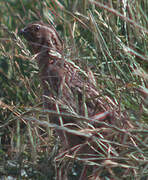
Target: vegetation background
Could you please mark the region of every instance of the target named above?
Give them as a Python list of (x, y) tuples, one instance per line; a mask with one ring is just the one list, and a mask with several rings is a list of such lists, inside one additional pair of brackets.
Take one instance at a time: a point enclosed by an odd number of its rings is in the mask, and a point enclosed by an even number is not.
[[(122, 160), (122, 165), (118, 164), (121, 170), (126, 172), (121, 179), (136, 179), (143, 180), (148, 178), (148, 140), (147, 136), (148, 132), (148, 59), (148, 0), (130, 0), (43, 0), (1, 0), (0, 3), (0, 179), (6, 179), (10, 178), (17, 179), (54, 179), (55, 175), (54, 166), (54, 157), (58, 154), (59, 143), (52, 134), (49, 128), (37, 124), (31, 121), (34, 117), (35, 118), (49, 122), (47, 114), (43, 114), (37, 107), (41, 107), (42, 103), (41, 96), (41, 89), (38, 77), (38, 69), (35, 61), (31, 61), (32, 57), (23, 40), (18, 35), (19, 30), (28, 23), (37, 20), (42, 20), (47, 23), (51, 22), (57, 29), (65, 44), (65, 53), (67, 57), (75, 62), (84, 70), (89, 67), (95, 76), (97, 83), (97, 88), (102, 90), (102, 97), (107, 95), (113, 99), (118, 105), (122, 112), (128, 113), (128, 119), (133, 126), (129, 131), (132, 135), (135, 146), (131, 151), (125, 146), (117, 160)], [(110, 178), (118, 180), (119, 170), (114, 171), (114, 168), (105, 166), (106, 168), (110, 168), (110, 176), (104, 173), (104, 165), (100, 165), (99, 170), (101, 179)], [(71, 174), (71, 179), (77, 179), (79, 172)], [(118, 136), (115, 141), (118, 143)], [(124, 138), (123, 144), (127, 141)]]

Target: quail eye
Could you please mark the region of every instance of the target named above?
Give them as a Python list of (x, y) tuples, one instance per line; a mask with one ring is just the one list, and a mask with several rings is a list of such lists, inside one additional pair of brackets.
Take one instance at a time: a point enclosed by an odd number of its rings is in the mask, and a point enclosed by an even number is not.
[(38, 24), (36, 27), (35, 25), (35, 29), (37, 32), (40, 28), (40, 26)]

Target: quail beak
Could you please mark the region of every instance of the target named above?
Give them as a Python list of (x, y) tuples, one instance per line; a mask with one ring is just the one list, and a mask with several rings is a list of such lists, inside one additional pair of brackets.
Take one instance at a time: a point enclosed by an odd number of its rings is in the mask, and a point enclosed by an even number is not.
[(25, 34), (26, 34), (26, 33), (25, 29), (21, 29), (18, 34), (22, 36)]

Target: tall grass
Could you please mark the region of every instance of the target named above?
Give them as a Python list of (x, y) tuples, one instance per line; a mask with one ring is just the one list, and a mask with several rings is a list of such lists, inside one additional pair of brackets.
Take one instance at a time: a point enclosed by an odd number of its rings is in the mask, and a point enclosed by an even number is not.
[[(82, 164), (77, 163), (82, 161), (93, 166), (97, 166), (96, 170), (96, 174), (102, 179), (108, 178), (113, 179), (117, 179), (121, 177), (124, 179), (147, 179), (148, 175), (147, 157), (148, 145), (147, 137), (148, 129), (147, 121), (148, 119), (148, 73), (147, 75), (148, 67), (148, 4), (147, 0), (139, 1), (109, 1), (77, 0), (73, 1), (67, 0), (54, 0), (38, 1), (15, 0), (13, 1), (0, 1), (1, 10), (0, 13), (1, 17), (0, 34), (0, 110), (1, 131), (0, 138), (1, 169), (0, 173), (2, 177), (14, 176), (12, 177), (31, 179), (54, 179), (55, 175), (55, 156), (59, 164), (67, 162), (74, 168), (70, 175), (69, 179), (78, 179)], [(104, 142), (114, 147), (119, 152), (118, 156), (111, 156), (108, 162), (104, 155), (98, 156), (102, 163), (93, 163), (88, 159), (81, 159), (80, 157), (68, 156), (58, 156), (60, 147), (60, 143), (58, 139), (54, 138), (49, 116), (55, 114), (61, 116), (71, 117), (71, 114), (60, 114), (56, 112), (42, 110), (41, 88), (38, 76), (38, 68), (31, 54), (27, 48), (25, 41), (18, 36), (18, 31), (26, 24), (36, 20), (42, 20), (47, 23), (50, 21), (56, 28), (64, 41), (65, 47), (65, 55), (68, 60), (72, 61), (84, 71), (88, 68), (92, 70), (96, 80), (98, 90), (101, 94), (101, 96), (111, 98), (116, 105), (120, 114), (116, 125), (105, 124), (107, 130), (102, 130), (109, 132), (112, 139), (99, 136), (100, 142)], [(130, 125), (131, 129), (121, 128), (122, 125), (120, 121), (123, 116)], [(88, 122), (87, 117), (79, 117), (72, 117), (74, 118)], [(98, 144), (99, 148), (106, 149), (103, 145)], [(89, 137), (85, 131), (80, 133)], [(68, 131), (72, 131), (67, 128), (62, 130)], [(77, 162), (73, 162), (74, 158)], [(77, 134), (79, 132), (72, 132)]]

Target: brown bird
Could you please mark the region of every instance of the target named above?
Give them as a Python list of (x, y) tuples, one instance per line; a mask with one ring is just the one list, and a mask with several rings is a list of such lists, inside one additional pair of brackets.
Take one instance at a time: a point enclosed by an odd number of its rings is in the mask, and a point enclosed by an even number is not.
[[(63, 101), (67, 106), (72, 107), (74, 111), (81, 115), (85, 115), (84, 108), (84, 101), (83, 99), (85, 95), (85, 105), (86, 103), (88, 117), (95, 115), (97, 113), (107, 111), (108, 108), (110, 108), (104, 100), (98, 97), (100, 96), (94, 84), (87, 80), (81, 79), (83, 78), (79, 75), (83, 73), (78, 67), (64, 58), (63, 53), (64, 46), (63, 43), (55, 29), (52, 25), (48, 25), (41, 22), (36, 22), (28, 25), (20, 32), (28, 42), (31, 51), (35, 54), (36, 58), (39, 68), (40, 72), (40, 76), (44, 91), (43, 95), (48, 96), (55, 97)], [(47, 103), (45, 100), (45, 104)], [(77, 100), (76, 98), (77, 95)]]
[[(94, 125), (94, 120), (96, 119), (109, 122), (113, 118), (109, 112), (113, 104), (108, 102), (101, 97), (95, 85), (89, 78), (86, 72), (83, 72), (80, 68), (70, 61), (67, 60), (64, 56), (64, 44), (54, 27), (51, 25), (42, 23), (44, 22), (34, 22), (29, 24), (20, 32), (28, 42), (29, 47), (32, 53), (35, 54), (35, 58), (38, 64), (39, 70), (39, 74), (42, 85), (43, 90), (43, 94), (44, 108), (47, 109), (54, 110), (58, 112), (67, 112), (72, 114), (79, 115), (92, 118), (90, 124)], [(83, 145), (78, 152), (97, 154), (86, 142), (87, 138), (80, 135), (73, 134), (69, 132), (64, 132), (61, 130), (56, 130), (56, 131), (61, 139), (61, 142), (66, 149), (71, 148), (80, 144), (84, 144)], [(51, 117), (51, 123), (54, 123), (58, 125), (62, 125), (76, 130), (91, 133), (84, 130), (84, 126), (87, 130), (88, 126), (87, 124), (69, 117), (65, 118)], [(95, 125), (96, 128), (100, 126)], [(92, 144), (96, 144), (93, 141)]]

